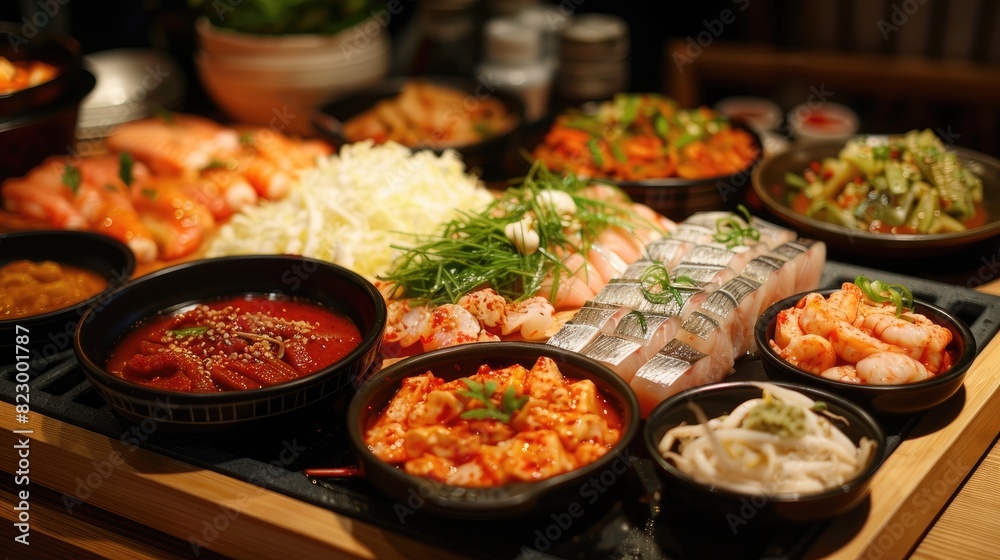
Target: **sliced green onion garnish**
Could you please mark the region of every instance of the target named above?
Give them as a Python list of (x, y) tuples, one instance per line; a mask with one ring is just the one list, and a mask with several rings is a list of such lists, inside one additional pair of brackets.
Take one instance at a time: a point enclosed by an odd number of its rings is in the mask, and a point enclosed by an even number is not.
[(596, 167), (600, 168), (603, 167), (603, 158), (596, 138), (593, 138), (588, 142), (588, 146), (591, 152)]
[(644, 315), (641, 311), (636, 310), (632, 310), (625, 316), (635, 316), (639, 324), (643, 334), (647, 332), (648, 327), (646, 319)]
[(678, 307), (683, 307), (684, 303), (677, 286), (697, 287), (696, 281), (687, 276), (681, 276), (671, 279), (670, 272), (662, 263), (656, 262), (647, 269), (640, 278), (640, 283), (643, 295), (649, 302), (660, 304), (666, 303), (672, 299), (677, 303)]
[(737, 210), (743, 215), (746, 225), (745, 226), (734, 216), (725, 217), (718, 219), (716, 223), (718, 231), (712, 236), (716, 242), (723, 243), (730, 249), (736, 246), (745, 244), (744, 240), (748, 238), (755, 241), (760, 239), (760, 233), (757, 229), (750, 225), (751, 221), (751, 215), (746, 207), (740, 204)]
[(201, 335), (209, 330), (211, 326), (200, 326), (196, 327), (192, 327), (181, 329), (169, 330), (165, 331), (177, 338), (182, 338)]
[(910, 290), (901, 284), (889, 284), (880, 280), (870, 280), (866, 277), (862, 275), (855, 278), (854, 284), (864, 293), (866, 298), (874, 303), (883, 303), (891, 301), (895, 305), (896, 309), (895, 316), (899, 318), (904, 310), (913, 311), (913, 296)]

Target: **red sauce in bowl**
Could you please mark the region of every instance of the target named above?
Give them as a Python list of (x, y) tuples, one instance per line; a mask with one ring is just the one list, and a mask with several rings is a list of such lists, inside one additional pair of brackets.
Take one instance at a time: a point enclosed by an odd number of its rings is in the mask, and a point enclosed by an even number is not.
[(248, 294), (196, 304), (173, 313), (144, 321), (128, 332), (112, 351), (107, 363), (107, 372), (135, 383), (156, 388), (186, 392), (214, 392), (255, 389), (286, 382), (312, 374), (338, 361), (360, 345), (362, 337), (357, 326), (345, 315), (312, 302), (275, 295)]

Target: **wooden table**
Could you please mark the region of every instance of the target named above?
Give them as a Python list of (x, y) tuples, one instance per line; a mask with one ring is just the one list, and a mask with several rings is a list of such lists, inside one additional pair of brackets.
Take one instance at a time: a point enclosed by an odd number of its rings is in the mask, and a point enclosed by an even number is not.
[[(12, 523), (17, 519), (14, 473), (17, 463), (12, 430), (25, 428), (15, 423), (13, 405), (0, 402), (0, 466), (5, 473), (0, 485), (0, 509), (4, 518), (3, 551), (11, 550), (12, 558), (192, 558), (270, 558), (294, 556), (305, 558), (407, 558), (447, 560), (455, 555), (292, 498), (214, 472), (191, 467), (149, 451), (32, 412), (30, 427), (30, 547), (13, 543)], [(869, 509), (837, 519), (820, 535), (806, 556), (841, 558), (950, 558), (994, 558), (1000, 542), (1000, 447), (995, 442), (1000, 429), (1000, 341), (998, 337), (983, 350), (966, 379), (966, 399), (926, 415), (875, 476)], [(999, 279), (979, 289), (1000, 296)], [(66, 499), (79, 494), (84, 500)]]

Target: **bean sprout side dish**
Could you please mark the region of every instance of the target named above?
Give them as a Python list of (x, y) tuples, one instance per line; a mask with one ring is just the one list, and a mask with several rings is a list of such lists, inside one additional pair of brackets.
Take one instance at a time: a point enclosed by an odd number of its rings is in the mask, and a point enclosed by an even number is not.
[(871, 459), (876, 448), (875, 441), (863, 437), (857, 446), (830, 421), (838, 419), (825, 411), (825, 405), (795, 391), (768, 383), (759, 383), (763, 397), (748, 400), (735, 407), (730, 414), (709, 419), (696, 407), (699, 424), (676, 426), (664, 435), (658, 446), (660, 454), (685, 474), (701, 483), (740, 493), (770, 496), (815, 494), (843, 485), (858, 475)]

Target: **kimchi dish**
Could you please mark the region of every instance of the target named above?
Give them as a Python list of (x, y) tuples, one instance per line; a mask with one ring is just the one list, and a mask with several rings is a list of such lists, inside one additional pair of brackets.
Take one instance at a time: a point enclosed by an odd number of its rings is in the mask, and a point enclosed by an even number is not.
[(185, 392), (208, 393), (224, 391), (257, 389), (291, 381), (312, 374), (337, 362), (361, 344), (360, 330), (349, 318), (334, 310), (305, 300), (270, 294), (248, 294), (200, 303), (147, 321), (127, 333), (112, 352), (107, 364), (107, 372), (129, 381), (154, 388)]
[(530, 370), (519, 364), (499, 369), (484, 364), (471, 376), (447, 381), (430, 371), (404, 379), (399, 390), (380, 413), (372, 417), (364, 436), (368, 448), (381, 460), (400, 467), (409, 474), (451, 485), (467, 487), (494, 487), (509, 483), (540, 481), (575, 470), (599, 459), (618, 443), (624, 430), (622, 415), (600, 392), (592, 380), (569, 379), (561, 373), (555, 361), (541, 356)]
[(506, 133), (516, 125), (518, 117), (499, 99), (488, 97), (481, 99), (474, 95), (446, 86), (435, 84), (425, 80), (415, 79), (406, 83), (398, 95), (378, 102), (371, 108), (347, 120), (342, 130), (350, 143), (372, 138), (377, 143), (396, 142), (412, 148), (443, 148), (464, 146), (481, 142), (490, 138)]
[(701, 179), (738, 173), (750, 167), (760, 155), (759, 143), (750, 132), (732, 126), (726, 117), (708, 108), (680, 109), (674, 99), (652, 94), (618, 94), (613, 100), (602, 103), (594, 114), (572, 111), (560, 115), (532, 156), (554, 170), (568, 171), (583, 177), (627, 181), (672, 178)]

